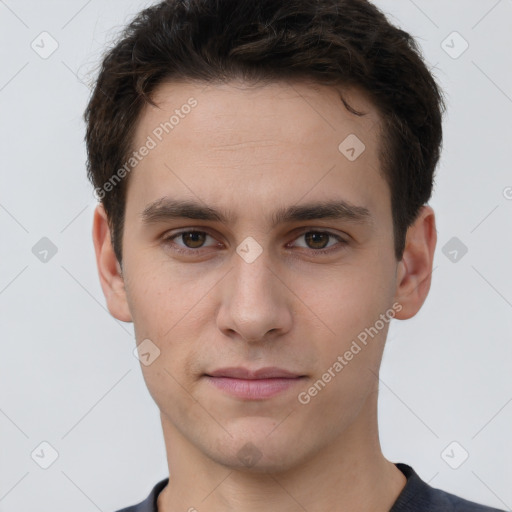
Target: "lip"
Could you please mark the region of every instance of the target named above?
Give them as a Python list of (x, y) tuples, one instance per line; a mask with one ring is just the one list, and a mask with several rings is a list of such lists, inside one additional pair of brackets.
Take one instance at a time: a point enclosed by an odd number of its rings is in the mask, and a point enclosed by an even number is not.
[(261, 368), (257, 370), (250, 370), (240, 367), (236, 368), (232, 367), (217, 370), (204, 375), (206, 380), (220, 390), (232, 396), (247, 400), (260, 400), (272, 397), (289, 389), (301, 382), (307, 376), (297, 374), (284, 369), (273, 367)]
[(266, 367), (254, 370), (250, 370), (243, 367), (228, 367), (226, 368), (222, 368), (208, 373), (205, 375), (212, 377), (226, 377), (240, 379), (246, 379), (250, 380), (255, 379), (288, 378), (296, 378), (304, 376), (300, 374), (289, 371), (288, 370), (276, 367)]

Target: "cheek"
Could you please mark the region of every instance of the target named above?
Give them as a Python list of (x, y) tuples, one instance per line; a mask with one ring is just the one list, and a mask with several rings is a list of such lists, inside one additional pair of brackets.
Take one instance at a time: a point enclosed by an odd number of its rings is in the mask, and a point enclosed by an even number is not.
[(151, 336), (160, 343), (164, 343), (182, 324), (190, 321), (190, 314), (207, 291), (211, 280), (207, 278), (198, 279), (191, 275), (186, 275), (169, 260), (156, 251), (146, 253), (139, 251), (137, 256), (126, 261), (126, 275), (131, 277), (125, 283), (127, 297), (138, 339)]
[[(156, 347), (155, 351), (160, 354), (151, 365), (142, 367), (147, 382), (151, 389), (157, 390), (163, 381), (167, 389), (170, 382), (176, 384), (172, 377), (176, 377), (181, 383), (184, 375), (195, 375), (201, 370), (197, 368), (197, 361), (201, 361), (201, 341), (209, 338), (204, 334), (213, 332), (215, 321), (207, 297), (208, 292), (216, 283), (215, 276), (205, 276), (191, 284), (192, 277), (157, 264), (152, 266), (149, 262), (138, 268), (150, 268), (154, 270), (142, 272), (135, 268), (130, 268), (132, 277), (126, 291), (134, 324), (135, 336), (139, 343), (148, 338)], [(176, 389), (178, 395), (180, 390)]]
[[(169, 295), (170, 287), (164, 278), (157, 279), (156, 276), (148, 272), (134, 271), (130, 269), (130, 273), (131, 279), (125, 284), (126, 290), (127, 298), (132, 316), (137, 340), (140, 341), (144, 338), (148, 337), (161, 338), (161, 333), (155, 330), (155, 327), (161, 326), (160, 320), (165, 316), (165, 311), (170, 299)], [(169, 322), (172, 322), (172, 318), (169, 318)]]
[[(366, 397), (375, 387), (383, 350), (390, 322), (395, 314), (390, 308), (389, 288), (375, 277), (381, 274), (379, 269), (373, 274), (360, 274), (355, 270), (351, 272), (341, 273), (329, 280), (316, 281), (315, 292), (307, 294), (309, 310), (301, 323), (305, 331), (310, 333), (315, 342), (315, 347), (318, 357), (314, 376), (303, 391), (301, 404), (307, 402), (322, 410), (327, 410), (333, 426), (343, 424), (354, 418)], [(385, 315), (386, 321), (382, 320), (381, 314)]]
[(373, 324), (378, 317), (389, 307), (389, 302), (392, 297), (392, 289), (389, 270), (384, 269), (382, 264), (374, 261), (370, 264), (346, 267), (325, 275), (316, 275), (310, 279), (298, 281), (295, 291), (299, 297), (304, 297), (304, 302), (308, 305), (313, 317), (316, 315), (318, 321), (323, 327), (327, 333), (345, 338), (355, 334), (369, 323)]
[[(299, 288), (295, 290), (299, 297), (305, 297), (307, 306), (301, 321), (302, 329), (310, 333), (316, 341), (316, 349), (320, 357), (320, 363), (317, 368), (321, 375), (330, 368), (337, 376), (342, 374), (359, 382), (363, 379), (371, 379), (373, 374), (367, 369), (378, 370), (389, 324), (394, 315), (394, 310), (387, 314), (385, 322), (380, 317), (390, 311), (393, 296), (393, 292), (390, 270), (383, 261), (373, 261), (360, 266), (353, 266), (338, 270), (329, 276), (315, 276), (316, 279), (302, 280)], [(337, 360), (339, 355), (344, 359), (341, 363)], [(332, 368), (337, 361), (337, 368)], [(333, 379), (339, 381), (343, 379)]]

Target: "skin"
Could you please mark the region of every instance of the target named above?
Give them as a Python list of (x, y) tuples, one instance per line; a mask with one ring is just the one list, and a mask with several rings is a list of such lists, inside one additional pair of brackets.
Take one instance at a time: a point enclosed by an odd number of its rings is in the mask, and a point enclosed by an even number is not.
[[(149, 366), (140, 364), (147, 387), (160, 410), (170, 475), (169, 484), (158, 497), (158, 512), (186, 511), (193, 507), (201, 511), (388, 511), (407, 482), (403, 474), (381, 454), (377, 420), (378, 372), (389, 326), (388, 322), (306, 406), (296, 396), (316, 383), (364, 329), (374, 325), (381, 315), (398, 303), (395, 319), (407, 319), (418, 313), (429, 291), (436, 238), (434, 211), (426, 205), (408, 231), (405, 254), (400, 262), (394, 256), (390, 190), (380, 173), (379, 153), (380, 119), (376, 108), (360, 89), (343, 90), (344, 97), (353, 108), (367, 113), (361, 118), (346, 110), (335, 88), (303, 82), (279, 82), (257, 87), (236, 80), (225, 84), (169, 83), (160, 86), (155, 97), (160, 108), (146, 107), (138, 121), (133, 146), (139, 148), (156, 127), (193, 96), (199, 103), (134, 169), (128, 179), (122, 270), (114, 255), (104, 208), (99, 204), (94, 215), (93, 236), (100, 279), (110, 313), (119, 320), (134, 323), (137, 344), (148, 338), (161, 352)], [(292, 388), (265, 400), (243, 400), (226, 394), (206, 381), (204, 374), (229, 365), (253, 369), (273, 365), (307, 376)], [(314, 219), (271, 224), (269, 215), (279, 209), (323, 200), (340, 200), (369, 209), (371, 222), (352, 222), (346, 219)], [(195, 201), (232, 214), (223, 222), (182, 218), (143, 223), (142, 213), (147, 206), (164, 196)], [(367, 147), (355, 161), (349, 161), (337, 148), (349, 134), (355, 134)], [(235, 250), (250, 235), (262, 248), (261, 254), (249, 264)], [(179, 231), (193, 228), (207, 233), (198, 239), (163, 240)], [(260, 457), (252, 466), (237, 456), (245, 445)], [(306, 232), (330, 232), (334, 237), (317, 236), (312, 242)], [(317, 253), (325, 245), (334, 250), (328, 254)]]

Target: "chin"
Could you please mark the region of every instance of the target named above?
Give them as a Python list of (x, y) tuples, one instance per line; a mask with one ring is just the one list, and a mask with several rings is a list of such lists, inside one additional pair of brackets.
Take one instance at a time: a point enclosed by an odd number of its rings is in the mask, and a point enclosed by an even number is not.
[(277, 473), (289, 470), (298, 464), (300, 460), (306, 459), (307, 454), (302, 454), (297, 448), (303, 448), (303, 436), (294, 436), (284, 428), (280, 431), (277, 427), (280, 423), (271, 418), (253, 418), (254, 420), (249, 426), (247, 420), (244, 425), (239, 421), (236, 429), (231, 426), (225, 429), (230, 432), (231, 436), (227, 435), (219, 442), (213, 450), (205, 450), (214, 461), (230, 469), (255, 473)]

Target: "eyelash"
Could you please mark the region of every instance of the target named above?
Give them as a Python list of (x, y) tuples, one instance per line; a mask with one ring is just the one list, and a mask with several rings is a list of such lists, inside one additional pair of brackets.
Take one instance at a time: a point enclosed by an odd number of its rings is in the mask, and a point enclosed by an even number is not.
[[(309, 229), (300, 233), (294, 240), (311, 233), (317, 234), (328, 235), (329, 237), (337, 239), (341, 246), (341, 247), (332, 246), (326, 249), (316, 249), (304, 248), (312, 252), (316, 255), (326, 255), (341, 249), (349, 243), (340, 236), (327, 231)], [(200, 247), (195, 249), (182, 247), (175, 244), (174, 239), (184, 234), (195, 233), (203, 234), (215, 238), (207, 232), (194, 229), (187, 229), (174, 233), (171, 235), (164, 238), (163, 242), (167, 244), (174, 244), (173, 250), (181, 254), (186, 254), (188, 255), (201, 252), (200, 251), (204, 247)]]

